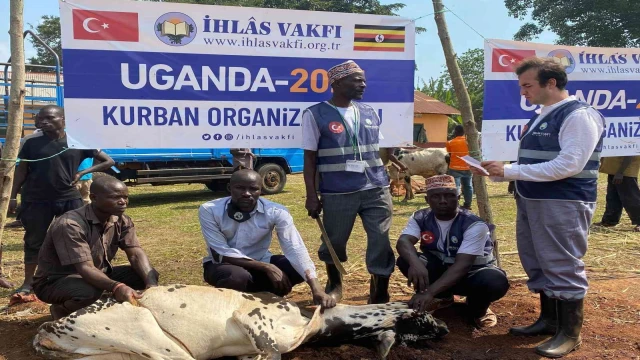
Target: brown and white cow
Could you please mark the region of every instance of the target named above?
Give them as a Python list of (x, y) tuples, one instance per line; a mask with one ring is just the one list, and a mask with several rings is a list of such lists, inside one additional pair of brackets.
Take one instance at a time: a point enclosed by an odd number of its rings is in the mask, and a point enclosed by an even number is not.
[(311, 317), (303, 315), (295, 303), (268, 293), (249, 294), (231, 290), (197, 286), (172, 285), (147, 289), (138, 304), (118, 303), (112, 298), (105, 298), (60, 320), (44, 323), (33, 341), (37, 352), (49, 358), (64, 359), (110, 360), (177, 359), (211, 359), (226, 356), (234, 356), (255, 359), (280, 359), (280, 355), (291, 351), (304, 343), (339, 343), (364, 338), (378, 339), (378, 354), (385, 359), (394, 342), (407, 343), (442, 337), (448, 333), (446, 325), (428, 314), (416, 316), (404, 303), (393, 303), (357, 306), (339, 305), (322, 313), (318, 307)]

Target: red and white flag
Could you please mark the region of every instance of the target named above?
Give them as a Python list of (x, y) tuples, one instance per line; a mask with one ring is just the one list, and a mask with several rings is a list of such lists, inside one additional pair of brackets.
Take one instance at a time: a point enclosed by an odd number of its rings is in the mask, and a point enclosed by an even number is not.
[(516, 66), (524, 59), (530, 57), (536, 56), (535, 50), (504, 49), (493, 49), (492, 54), (492, 72), (513, 72)]
[(126, 12), (100, 11), (72, 9), (73, 25), (73, 39), (137, 42), (139, 41), (138, 13)]

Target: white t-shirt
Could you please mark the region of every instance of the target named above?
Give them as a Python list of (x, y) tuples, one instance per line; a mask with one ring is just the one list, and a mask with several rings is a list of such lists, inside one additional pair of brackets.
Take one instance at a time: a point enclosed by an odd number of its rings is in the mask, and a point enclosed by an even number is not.
[[(481, 222), (472, 225), (463, 233), (464, 239), (457, 252), (459, 254), (466, 254), (480, 256), (488, 256), (491, 252), (491, 248), (485, 248), (485, 245), (490, 238), (490, 232), (486, 223)], [(440, 233), (440, 237), (438, 240), (437, 247), (441, 252), (445, 253), (445, 247), (446, 239), (454, 219), (447, 221), (443, 221), (436, 218), (436, 222), (439, 227)], [(421, 239), (421, 232), (420, 227), (414, 217), (415, 213), (410, 218), (402, 234), (412, 236)]]

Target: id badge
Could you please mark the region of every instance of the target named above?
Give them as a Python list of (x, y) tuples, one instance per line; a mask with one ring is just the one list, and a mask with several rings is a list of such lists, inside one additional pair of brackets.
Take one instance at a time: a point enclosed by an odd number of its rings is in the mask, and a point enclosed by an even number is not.
[(346, 165), (346, 171), (349, 172), (363, 173), (365, 170), (365, 163), (364, 161), (352, 160), (347, 160)]

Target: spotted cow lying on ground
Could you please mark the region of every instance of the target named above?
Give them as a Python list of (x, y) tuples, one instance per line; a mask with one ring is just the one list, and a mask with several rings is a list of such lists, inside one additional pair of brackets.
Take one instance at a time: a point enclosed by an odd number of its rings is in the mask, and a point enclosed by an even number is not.
[(309, 317), (303, 316), (296, 304), (269, 293), (248, 294), (232, 290), (197, 286), (173, 285), (148, 289), (136, 305), (125, 303), (120, 304), (111, 298), (105, 298), (64, 318), (41, 325), (34, 340), (34, 346), (39, 354), (49, 358), (66, 358), (94, 360), (191, 359), (211, 359), (226, 356), (235, 356), (253, 359), (280, 359), (280, 354), (292, 351), (303, 343), (320, 342), (338, 343), (363, 338), (373, 338), (378, 341), (377, 349), (381, 358), (386, 358), (391, 346), (397, 341), (403, 344), (441, 337), (448, 333), (446, 325), (428, 314), (416, 316), (404, 303), (393, 303), (357, 306), (339, 305), (322, 313), (319, 308)]

